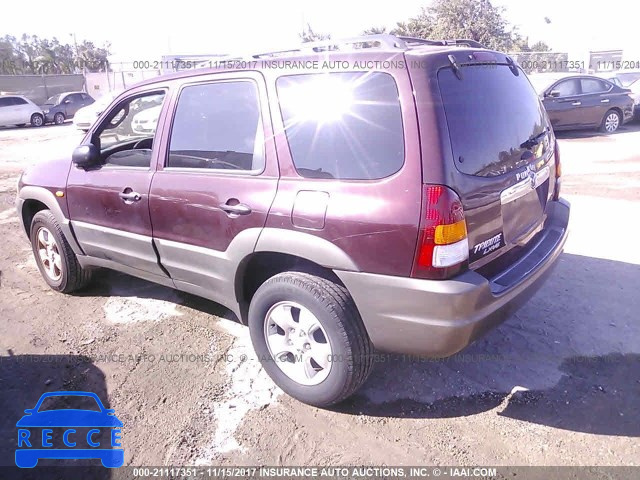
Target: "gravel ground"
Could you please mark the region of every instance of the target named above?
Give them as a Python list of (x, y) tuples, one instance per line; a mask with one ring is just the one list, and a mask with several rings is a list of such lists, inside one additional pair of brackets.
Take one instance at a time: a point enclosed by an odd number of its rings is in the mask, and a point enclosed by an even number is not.
[(63, 155), (83, 138), (71, 125), (0, 130), (0, 333), (0, 465), (12, 465), (16, 445), (15, 422), (46, 391), (68, 389), (95, 391), (122, 420), (126, 465), (302, 465), (378, 465), (637, 465), (640, 452), (640, 322), (640, 256), (636, 237), (640, 189), (640, 125), (634, 124), (608, 137), (591, 132), (559, 135), (564, 175), (563, 193), (572, 203), (571, 236), (554, 274), (534, 298), (504, 324), (454, 358), (436, 361), (406, 359), (398, 356), (382, 356), (367, 384), (357, 396), (334, 409), (322, 410), (301, 404), (284, 395), (266, 376), (252, 352), (248, 334), (222, 306), (114, 272), (101, 272), (92, 288), (70, 297), (49, 290), (39, 274), (13, 208), (17, 175), (24, 166), (55, 154)]

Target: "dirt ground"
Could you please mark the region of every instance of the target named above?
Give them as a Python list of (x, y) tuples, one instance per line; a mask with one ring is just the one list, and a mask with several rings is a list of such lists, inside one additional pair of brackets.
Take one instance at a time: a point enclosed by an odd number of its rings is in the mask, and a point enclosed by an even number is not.
[(284, 395), (262, 371), (252, 351), (247, 330), (234, 322), (230, 313), (216, 304), (114, 272), (101, 271), (91, 289), (72, 296), (53, 293), (41, 278), (14, 210), (16, 182), (21, 168), (53, 155), (70, 153), (82, 136), (72, 125), (0, 130), (0, 413), (0, 465), (12, 465), (16, 443), (15, 424), (25, 408), (32, 408), (43, 392), (67, 389), (95, 391), (122, 421), (126, 465), (490, 465), (639, 465), (640, 454), (640, 254), (637, 225), (640, 205), (640, 125), (633, 123), (611, 137), (590, 132), (559, 135), (564, 175), (563, 195), (572, 202), (571, 236), (556, 271), (539, 293), (508, 321), (454, 358), (436, 361), (407, 360), (397, 356), (383, 356), (360, 394), (336, 408), (325, 410), (306, 406)]

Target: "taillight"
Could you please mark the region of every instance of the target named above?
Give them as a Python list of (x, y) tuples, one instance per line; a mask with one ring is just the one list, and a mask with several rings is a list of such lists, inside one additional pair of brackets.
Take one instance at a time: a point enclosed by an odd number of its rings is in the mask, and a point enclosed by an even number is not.
[(553, 200), (556, 201), (559, 199), (561, 182), (561, 177), (562, 173), (561, 168), (560, 154), (559, 147), (556, 140), (554, 147), (555, 168), (556, 174), (555, 186), (554, 191)]
[(450, 278), (464, 270), (468, 263), (469, 251), (465, 218), (462, 204), (457, 194), (449, 188), (439, 185), (424, 185), (422, 215), (415, 260), (411, 276), (415, 277), (433, 279), (443, 279)]

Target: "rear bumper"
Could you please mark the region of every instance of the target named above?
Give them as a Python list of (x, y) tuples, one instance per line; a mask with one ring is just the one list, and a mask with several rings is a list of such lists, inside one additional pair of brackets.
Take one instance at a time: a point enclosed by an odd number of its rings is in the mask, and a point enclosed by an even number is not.
[[(551, 271), (561, 253), (567, 238), (570, 206), (566, 201), (562, 200), (547, 204), (547, 219), (545, 227), (533, 248), (506, 272), (491, 280), (473, 271), (468, 271), (452, 280), (439, 281), (387, 276), (357, 272), (335, 271), (350, 292), (358, 308), (370, 338), (376, 348), (383, 351), (433, 357), (444, 357), (452, 355), (461, 350), (491, 328), (503, 321), (534, 294)], [(505, 281), (514, 282), (505, 289)]]

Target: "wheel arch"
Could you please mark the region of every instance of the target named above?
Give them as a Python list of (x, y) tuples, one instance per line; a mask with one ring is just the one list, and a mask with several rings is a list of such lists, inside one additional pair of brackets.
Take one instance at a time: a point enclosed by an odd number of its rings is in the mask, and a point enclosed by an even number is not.
[(75, 238), (69, 221), (64, 214), (56, 198), (52, 192), (44, 187), (30, 186), (24, 186), (19, 192), (17, 202), (21, 221), (27, 237), (30, 238), (30, 232), (31, 222), (36, 213), (42, 210), (48, 209), (56, 218), (69, 244), (76, 255), (84, 255)]
[(346, 253), (334, 244), (324, 239), (307, 233), (271, 228), (265, 228), (261, 233), (254, 251), (240, 261), (236, 270), (234, 283), (235, 295), (240, 308), (241, 322), (246, 323), (249, 304), (256, 291), (262, 283), (273, 276), (286, 271), (298, 271), (316, 275), (343, 286), (345, 286), (334, 272), (336, 270), (360, 271), (358, 267)]

